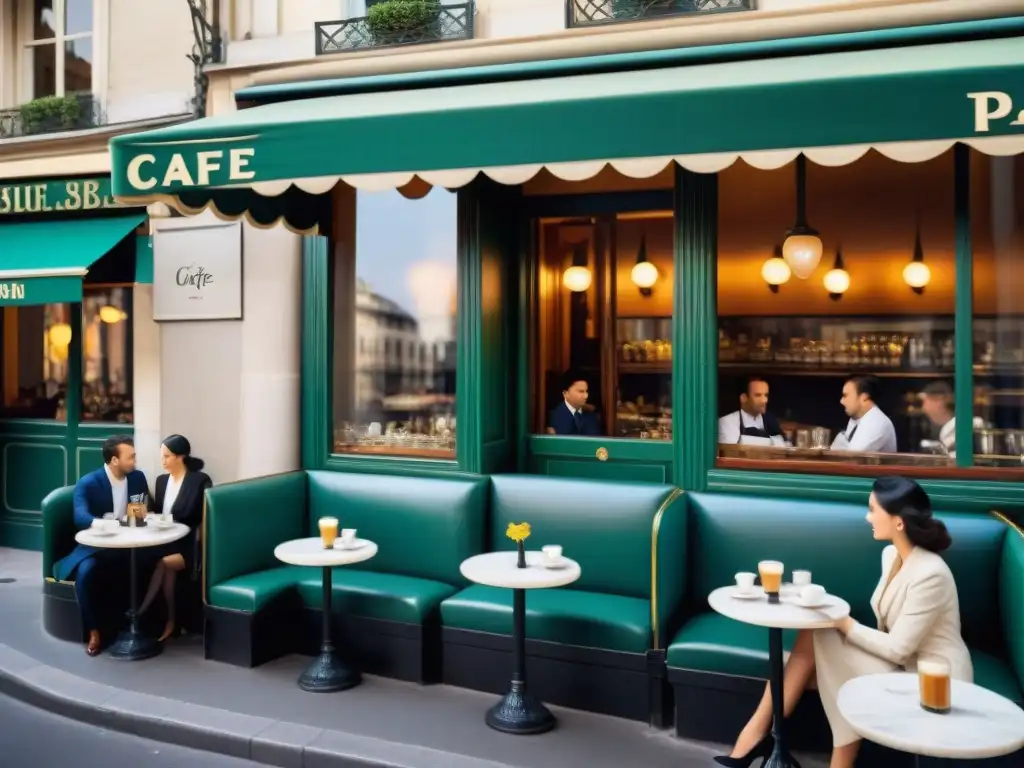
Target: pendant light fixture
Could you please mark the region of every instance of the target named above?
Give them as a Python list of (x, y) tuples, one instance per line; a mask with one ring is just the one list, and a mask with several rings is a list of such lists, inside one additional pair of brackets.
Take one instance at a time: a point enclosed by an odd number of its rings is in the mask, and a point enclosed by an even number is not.
[(587, 263), (587, 241), (582, 241), (573, 246), (572, 265), (564, 271), (562, 280), (563, 284), (569, 291), (577, 293), (584, 292), (590, 287), (592, 280), (592, 275)]
[(659, 276), (658, 270), (654, 264), (648, 261), (646, 243), (646, 234), (641, 236), (641, 242), (638, 252), (636, 262), (631, 271), (631, 280), (638, 288), (641, 295), (649, 298), (653, 293), (652, 289)]
[(904, 281), (918, 296), (924, 293), (925, 287), (929, 284), (931, 276), (930, 268), (924, 262), (923, 246), (921, 241), (920, 226), (919, 221), (916, 227), (914, 251), (912, 259), (904, 268), (902, 274)]
[(761, 276), (768, 285), (770, 291), (777, 294), (781, 285), (789, 281), (792, 275), (792, 271), (789, 265), (782, 256), (782, 246), (776, 245), (773, 256), (765, 261), (761, 269)]
[(827, 272), (823, 279), (823, 284), (832, 300), (838, 301), (849, 288), (851, 282), (849, 274), (846, 270), (840, 248), (837, 248), (834, 264), (832, 269)]
[(800, 153), (796, 159), (796, 223), (786, 234), (786, 239), (783, 245), (783, 256), (797, 278), (806, 279), (814, 272), (821, 259), (823, 248), (818, 232), (809, 226), (806, 221), (806, 157)]

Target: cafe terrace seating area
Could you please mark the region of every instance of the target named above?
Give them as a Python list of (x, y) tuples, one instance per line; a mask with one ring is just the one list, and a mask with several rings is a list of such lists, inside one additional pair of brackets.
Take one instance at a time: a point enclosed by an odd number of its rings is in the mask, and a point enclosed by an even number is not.
[[(567, 479), (526, 475), (398, 477), (319, 471), (300, 471), (218, 486), (208, 491), (204, 537), (205, 646), (207, 659), (253, 667), (290, 652), (316, 654), (321, 624), (321, 577), (315, 569), (281, 565), (273, 549), (284, 541), (318, 534), (317, 519), (330, 515), (379, 545), (379, 554), (367, 562), (334, 570), (332, 620), (338, 649), (364, 672), (423, 683), (439, 682), (500, 694), (506, 691), (512, 645), (512, 591), (470, 584), (460, 575), (459, 564), (473, 554), (516, 547), (504, 534), (508, 523), (528, 521), (533, 529), (529, 549), (557, 543), (582, 567), (582, 578), (565, 588), (530, 590), (526, 605), (527, 666), (531, 691), (545, 702), (668, 726), (685, 738), (729, 743), (762, 694), (768, 671), (766, 630), (727, 619), (708, 609), (707, 594), (768, 557), (784, 561), (787, 570), (810, 569), (814, 582), (850, 602), (854, 618), (873, 626), (869, 600), (879, 576), (883, 543), (872, 540), (863, 504), (691, 493), (666, 485)], [(939, 510), (955, 542), (945, 555), (958, 584), (964, 635), (973, 655), (976, 683), (1024, 705), (1024, 534), (1003, 517)], [(74, 545), (69, 489), (58, 489), (44, 501), (44, 626), (52, 635), (77, 640), (73, 584), (53, 582), (49, 568)], [(827, 748), (830, 734), (813, 690), (789, 721), (794, 747)], [(1021, 753), (973, 765), (1022, 765)], [(884, 749), (867, 750), (876, 765)], [(787, 649), (795, 636), (784, 634)]]

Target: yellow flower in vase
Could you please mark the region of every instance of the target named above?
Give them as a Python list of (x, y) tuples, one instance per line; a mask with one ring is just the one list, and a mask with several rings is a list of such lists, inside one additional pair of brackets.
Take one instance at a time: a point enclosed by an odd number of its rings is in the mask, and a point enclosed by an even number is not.
[(509, 523), (506, 532), (506, 536), (517, 543), (517, 550), (518, 554), (517, 563), (517, 568), (526, 568), (526, 564), (524, 544), (525, 539), (529, 537), (531, 533), (530, 523), (524, 522), (519, 524)]

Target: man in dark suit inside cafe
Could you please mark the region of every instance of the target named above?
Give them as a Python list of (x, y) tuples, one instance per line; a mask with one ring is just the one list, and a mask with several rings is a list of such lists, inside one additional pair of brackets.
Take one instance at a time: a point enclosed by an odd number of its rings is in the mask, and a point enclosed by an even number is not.
[[(126, 520), (129, 500), (135, 499), (143, 503), (148, 502), (149, 492), (147, 480), (142, 472), (136, 469), (136, 453), (133, 440), (130, 436), (123, 435), (107, 438), (102, 445), (103, 467), (85, 475), (77, 482), (74, 492), (74, 523), (77, 530), (90, 529), (94, 521), (108, 514), (119, 520)], [(128, 561), (126, 550), (97, 548), (78, 544), (72, 553), (54, 564), (54, 577), (58, 580), (74, 580), (84, 631), (87, 636), (86, 652), (91, 656), (97, 656), (101, 650), (100, 617), (104, 596), (109, 593), (115, 579), (128, 579)]]
[(562, 377), (562, 401), (553, 408), (549, 415), (549, 432), (560, 435), (601, 436), (601, 427), (598, 415), (586, 407), (589, 394), (588, 382), (581, 373), (569, 369)]

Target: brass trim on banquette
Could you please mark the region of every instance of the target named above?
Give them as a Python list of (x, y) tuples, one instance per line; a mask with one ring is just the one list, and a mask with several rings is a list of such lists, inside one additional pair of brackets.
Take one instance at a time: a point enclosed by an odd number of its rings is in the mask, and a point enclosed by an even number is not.
[(1023, 527), (1011, 519), (1003, 513), (996, 510), (991, 510), (990, 514), (1014, 530), (1024, 539), (1024, 527)]
[(201, 528), (201, 556), (202, 560), (201, 567), (201, 595), (204, 606), (208, 605), (207, 598), (207, 502), (209, 491), (213, 489), (265, 479), (298, 473), (306, 473), (304, 469), (292, 470), (222, 483), (218, 485), (213, 485), (204, 492), (204, 498)]
[(658, 557), (658, 543), (661, 521), (664, 514), (670, 505), (683, 495), (684, 491), (675, 487), (654, 515), (652, 526), (651, 549), (651, 618), (654, 650), (660, 649), (660, 628), (658, 618), (658, 600), (657, 579)]

